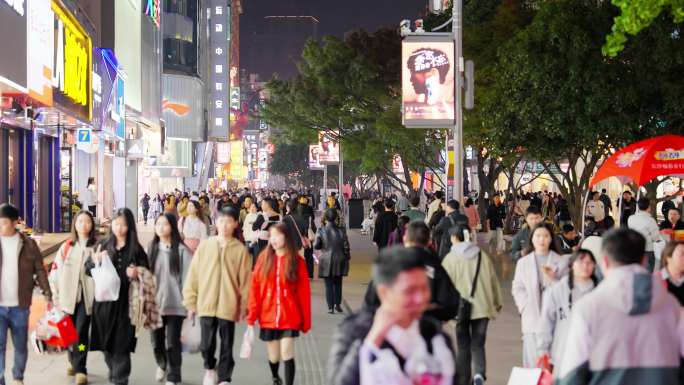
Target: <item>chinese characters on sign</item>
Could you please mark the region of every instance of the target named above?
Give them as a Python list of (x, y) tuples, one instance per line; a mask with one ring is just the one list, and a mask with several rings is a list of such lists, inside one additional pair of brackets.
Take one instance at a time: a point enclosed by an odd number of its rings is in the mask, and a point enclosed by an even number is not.
[(52, 6), (55, 16), (55, 32), (54, 65), (52, 84), (57, 93), (56, 97), (62, 96), (83, 119), (91, 120), (91, 97), (92, 87), (91, 83), (92, 67), (92, 43), (90, 38), (70, 12), (62, 8), (58, 3), (53, 1)]
[(229, 132), (229, 82), (229, 43), (228, 32), (230, 28), (230, 9), (228, 0), (209, 0), (211, 7), (206, 10), (209, 20), (210, 68), (214, 69), (209, 74), (210, 93), (209, 113), (209, 136), (213, 138), (228, 138)]
[(406, 127), (441, 128), (453, 124), (454, 116), (454, 45), (450, 37), (422, 36), (407, 36), (402, 43), (402, 104), (403, 122)]

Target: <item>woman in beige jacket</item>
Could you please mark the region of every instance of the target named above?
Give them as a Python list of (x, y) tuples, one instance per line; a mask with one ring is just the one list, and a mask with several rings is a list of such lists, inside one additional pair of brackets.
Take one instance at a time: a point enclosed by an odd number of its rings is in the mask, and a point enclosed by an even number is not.
[(49, 278), (55, 308), (71, 316), (79, 337), (78, 343), (68, 352), (69, 366), (67, 372), (69, 376), (76, 376), (75, 381), (77, 385), (87, 384), (87, 371), (86, 366), (89, 344), (90, 324), (94, 295), (94, 286), (93, 279), (85, 273), (85, 264), (92, 252), (92, 248), (96, 242), (95, 233), (95, 227), (92, 215), (89, 211), (82, 210), (74, 217), (71, 236), (60, 248), (52, 265)]

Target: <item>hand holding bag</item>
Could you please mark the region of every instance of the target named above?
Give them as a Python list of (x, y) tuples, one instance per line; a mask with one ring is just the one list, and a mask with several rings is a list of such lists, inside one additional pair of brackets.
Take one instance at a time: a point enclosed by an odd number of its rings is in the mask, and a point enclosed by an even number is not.
[(96, 263), (95, 267), (91, 269), (91, 275), (94, 281), (95, 299), (96, 302), (102, 302), (117, 301), (119, 297), (119, 293), (121, 285), (120, 278), (109, 256), (105, 253), (102, 253), (102, 258), (99, 264)]
[(244, 333), (240, 349), (240, 358), (249, 359), (251, 355), (253, 345), (254, 337), (254, 326), (249, 326)]
[(199, 353), (201, 341), (201, 327), (199, 323), (200, 322), (196, 322), (196, 316), (191, 319), (187, 318), (183, 321), (181, 332), (181, 339), (182, 351), (187, 353), (194, 354)]

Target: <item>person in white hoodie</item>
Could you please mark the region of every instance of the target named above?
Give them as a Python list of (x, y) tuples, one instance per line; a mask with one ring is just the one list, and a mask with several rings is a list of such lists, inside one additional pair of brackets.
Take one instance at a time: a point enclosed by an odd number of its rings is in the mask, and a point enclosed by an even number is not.
[(640, 233), (645, 239), (645, 254), (647, 258), (647, 268), (651, 273), (654, 271), (655, 265), (654, 242), (661, 240), (660, 230), (658, 225), (651, 213), (649, 198), (643, 197), (637, 201), (638, 212), (628, 218), (628, 228), (632, 229)]
[(559, 363), (565, 350), (566, 339), (569, 326), (572, 309), (584, 295), (594, 289), (598, 282), (595, 275), (596, 259), (590, 250), (580, 249), (571, 256), (569, 263), (570, 273), (544, 292), (542, 303), (541, 320), (536, 335), (538, 351), (540, 356), (538, 360), (546, 358), (555, 365)]
[(537, 355), (536, 333), (541, 316), (542, 298), (544, 291), (568, 273), (568, 265), (569, 257), (559, 255), (557, 246), (553, 239), (553, 230), (550, 224), (542, 223), (532, 229), (530, 233), (530, 244), (533, 250), (524, 257), (518, 260), (512, 285), (512, 293), (516, 305), (521, 315), (521, 322), (523, 346), (523, 366), (528, 368), (535, 367)]
[(591, 292), (583, 297), (574, 308), (567, 337), (566, 349), (560, 365), (558, 385), (583, 385), (606, 384), (635, 385), (653, 384), (664, 385), (681, 385), (684, 381), (684, 331), (682, 308), (677, 301), (667, 290), (657, 277), (649, 273), (643, 266), (644, 260), (645, 238), (634, 230), (622, 228), (608, 232), (604, 237), (600, 259), (606, 275), (605, 279)]

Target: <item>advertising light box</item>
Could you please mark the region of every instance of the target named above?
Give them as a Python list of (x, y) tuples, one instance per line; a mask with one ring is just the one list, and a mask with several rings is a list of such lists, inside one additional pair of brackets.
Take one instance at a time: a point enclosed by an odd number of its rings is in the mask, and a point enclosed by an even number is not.
[(318, 145), (320, 149), (319, 152), (320, 164), (332, 164), (339, 163), (340, 159), (339, 144), (337, 140), (332, 137), (329, 133), (319, 132), (319, 141)]
[(451, 36), (407, 36), (402, 42), (402, 113), (404, 126), (412, 128), (443, 128), (453, 124), (455, 119), (454, 108), (454, 72), (455, 68), (454, 53), (454, 44)]

